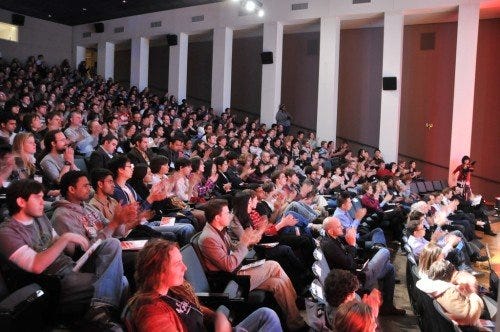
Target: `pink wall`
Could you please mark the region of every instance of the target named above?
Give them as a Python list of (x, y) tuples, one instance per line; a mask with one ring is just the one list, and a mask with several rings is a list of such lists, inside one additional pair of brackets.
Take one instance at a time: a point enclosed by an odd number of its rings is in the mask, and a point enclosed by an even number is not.
[(481, 193), (490, 200), (500, 195), (500, 155), (499, 151), (500, 145), (500, 50), (500, 18), (491, 20), (481, 20), (479, 27), (474, 104), (474, 110), (471, 153), (471, 158), (477, 161), (475, 175), (484, 178), (472, 177), (472, 190)]
[(282, 84), (281, 95), (282, 103), (286, 104), (288, 110), (292, 116), (294, 124), (313, 130), (316, 128), (318, 85), (319, 63), (319, 32), (312, 32), (308, 33), (303, 33), (285, 34), (283, 40)]
[[(434, 163), (447, 169), (450, 151), (451, 123), (453, 108), (453, 96), (456, 41), (456, 23), (445, 23), (441, 24), (433, 24), (406, 26), (404, 32), (403, 68), (400, 129), (399, 153), (414, 158)], [(435, 50), (420, 50), (420, 39), (422, 33), (435, 33)], [(424, 124), (429, 123), (434, 126), (429, 130)]]
[(372, 28), (364, 29), (341, 30), (340, 41), (339, 84), (338, 111), (337, 134), (338, 136), (373, 146), (378, 146), (379, 137), (382, 68), (383, 28)]

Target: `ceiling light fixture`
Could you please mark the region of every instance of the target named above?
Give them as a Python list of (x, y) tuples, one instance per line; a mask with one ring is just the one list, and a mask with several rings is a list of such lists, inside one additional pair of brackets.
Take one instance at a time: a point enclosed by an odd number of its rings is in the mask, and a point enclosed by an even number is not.
[(249, 13), (253, 13), (257, 14), (258, 17), (262, 17), (266, 14), (263, 8), (263, 4), (261, 0), (231, 0), (231, 2), (235, 3), (239, 3), (242, 9)]

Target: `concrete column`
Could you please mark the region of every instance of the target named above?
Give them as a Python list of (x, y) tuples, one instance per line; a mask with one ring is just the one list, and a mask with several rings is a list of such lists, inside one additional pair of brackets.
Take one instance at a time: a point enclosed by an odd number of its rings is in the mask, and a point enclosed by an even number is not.
[(186, 97), (187, 74), (188, 40), (188, 35), (184, 33), (179, 33), (178, 38), (178, 44), (174, 46), (170, 46), (169, 61), (169, 73), (168, 86), (169, 94), (176, 96), (179, 102)]
[[(453, 109), (449, 167), (451, 171), (461, 163), (461, 158), (465, 155), (470, 155), (472, 131), (475, 82), (476, 61), (479, 19), (479, 3), (469, 4), (459, 5), (456, 54)], [(450, 176), (450, 182), (455, 183), (454, 177)]]
[(115, 44), (108, 42), (102, 42), (98, 44), (97, 65), (97, 71), (98, 75), (100, 75), (106, 80), (110, 78), (114, 79), (114, 62)]
[(131, 86), (137, 86), (140, 92), (141, 91), (148, 86), (149, 53), (149, 39), (142, 37), (132, 38), (131, 49), (131, 60), (130, 83)]
[(339, 56), (340, 36), (340, 19), (337, 17), (327, 17), (321, 18), (320, 37), (319, 63), (318, 104), (316, 130), (318, 140), (336, 140), (338, 94)]
[(213, 34), (213, 49), (212, 72), (212, 82), (211, 105), (218, 114), (222, 113), (224, 109), (230, 107), (231, 99), (232, 50), (233, 36), (233, 30), (226, 27), (215, 28)]
[(279, 22), (272, 22), (268, 23), (264, 23), (263, 44), (263, 52), (273, 52), (273, 64), (267, 64), (263, 65), (262, 70), (261, 99), (261, 113), (260, 121), (269, 125), (276, 122), (275, 118), (281, 99), (282, 58), (283, 40), (283, 25)]
[(384, 16), (383, 62), (383, 66), (382, 71), (383, 77), (397, 77), (397, 90), (391, 91), (382, 91), (382, 77), (381, 80), (381, 109), (379, 139), (379, 147), (383, 154), (384, 158), (387, 162), (398, 161), (398, 155), (400, 117), (402, 65), (404, 21), (404, 16), (400, 13), (394, 13), (386, 12)]
[(76, 46), (75, 55), (75, 67), (73, 68), (77, 68), (80, 63), (85, 60), (85, 58), (86, 48), (83, 46)]

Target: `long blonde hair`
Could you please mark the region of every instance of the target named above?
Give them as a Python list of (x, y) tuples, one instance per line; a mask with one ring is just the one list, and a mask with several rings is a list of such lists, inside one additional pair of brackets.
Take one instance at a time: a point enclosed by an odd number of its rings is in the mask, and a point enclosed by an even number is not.
[(35, 138), (33, 134), (29, 132), (22, 132), (17, 134), (14, 138), (13, 143), (13, 150), (14, 154), (22, 160), (22, 167), (28, 170), (29, 174), (34, 174), (36, 169), (35, 165), (32, 161), (33, 156), (24, 152), (24, 144), (29, 138), (33, 138), (35, 141)]
[(419, 257), (419, 272), (424, 274), (427, 275), (431, 265), (440, 258), (440, 256), (442, 253), (442, 249), (436, 244), (432, 242), (429, 242), (424, 248), (420, 254)]

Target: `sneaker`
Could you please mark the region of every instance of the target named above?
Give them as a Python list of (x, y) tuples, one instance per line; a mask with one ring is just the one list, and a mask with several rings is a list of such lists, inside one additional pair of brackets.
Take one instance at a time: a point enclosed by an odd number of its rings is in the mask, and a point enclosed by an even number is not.
[(91, 307), (84, 317), (85, 320), (89, 323), (90, 327), (96, 331), (124, 332), (122, 328), (117, 322), (113, 321), (111, 312), (113, 311), (113, 308), (109, 306), (97, 306), (95, 307)]

